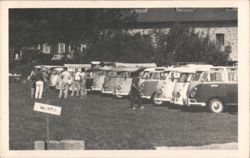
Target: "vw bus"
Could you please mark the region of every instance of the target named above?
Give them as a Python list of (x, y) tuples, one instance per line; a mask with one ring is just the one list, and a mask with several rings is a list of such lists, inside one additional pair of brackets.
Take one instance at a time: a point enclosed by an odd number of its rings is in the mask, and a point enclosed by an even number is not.
[(101, 67), (98, 72), (93, 78), (93, 83), (92, 88), (91, 86), (92, 91), (101, 91), (103, 89), (103, 85), (105, 80), (105, 78), (109, 72), (110, 72), (112, 67)]
[(179, 67), (170, 67), (162, 73), (165, 75), (161, 78), (161, 82), (159, 82), (157, 87), (158, 87), (153, 97), (154, 104), (159, 105), (163, 104), (163, 102), (170, 102), (172, 99), (172, 94), (176, 81), (179, 79), (180, 75)]
[(208, 72), (203, 73), (201, 77), (201, 82), (193, 85), (191, 86), (190, 87), (187, 93), (188, 98), (183, 103), (187, 106), (199, 106), (208, 107), (211, 112), (217, 113), (221, 113), (224, 109), (225, 106), (230, 106), (239, 104), (238, 103), (238, 74), (237, 67), (213, 67), (215, 68), (211, 68)]
[(117, 81), (115, 82), (113, 95), (114, 95), (119, 98), (123, 96), (125, 96), (129, 95), (130, 89), (131, 91), (132, 79), (131, 74), (139, 69), (140, 68), (135, 68), (130, 67), (126, 68), (120, 68), (120, 73), (118, 77), (117, 75)]
[(105, 76), (105, 80), (103, 86), (103, 90), (102, 88), (101, 93), (106, 94), (113, 94), (115, 84), (117, 81), (117, 79), (119, 75), (120, 74), (119, 69), (115, 68), (111, 68), (106, 77)]
[(92, 69), (88, 69), (86, 72), (86, 90), (88, 91), (92, 91), (92, 90), (94, 83), (94, 78), (98, 78), (96, 77), (100, 75), (98, 75), (100, 70), (98, 69), (100, 68), (90, 68)]
[(151, 99), (155, 93), (158, 88), (157, 87), (159, 80), (160, 82), (161, 77), (163, 74), (167, 69), (166, 67), (157, 67), (155, 68), (149, 68), (144, 70), (140, 78), (139, 82), (139, 86), (142, 96), (141, 96), (142, 98)]
[(187, 97), (186, 94), (191, 81), (193, 77), (196, 73), (197, 71), (200, 72), (206, 71), (213, 67), (212, 65), (199, 65), (189, 64), (185, 66), (183, 66), (180, 70), (181, 72), (180, 77), (175, 84), (174, 89), (172, 94), (173, 96), (171, 103), (173, 103), (179, 105), (184, 105), (184, 99), (188, 98)]

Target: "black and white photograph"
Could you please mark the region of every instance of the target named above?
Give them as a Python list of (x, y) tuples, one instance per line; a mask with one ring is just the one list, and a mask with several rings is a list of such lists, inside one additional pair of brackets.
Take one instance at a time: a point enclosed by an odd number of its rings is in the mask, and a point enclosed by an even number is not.
[[(7, 80), (8, 85), (5, 90), (7, 103), (5, 105), (8, 110), (8, 143), (7, 150), (12, 151), (86, 151), (140, 151), (189, 151), (219, 151), (234, 152), (241, 151), (239, 143), (240, 129), (240, 106), (245, 106), (249, 112), (249, 103), (240, 102), (240, 96), (243, 92), (238, 86), (242, 74), (248, 74), (249, 66), (244, 70), (240, 68), (240, 53), (246, 54), (250, 51), (239, 52), (239, 42), (242, 35), (239, 24), (239, 14), (240, 10), (238, 6), (200, 7), (170, 7), (166, 5), (161, 7), (117, 7), (111, 6), (99, 7), (55, 7), (26, 7), (11, 7), (7, 9), (8, 32), (6, 58), (8, 64), (5, 68), (8, 73)], [(248, 77), (245, 82), (249, 88)]]

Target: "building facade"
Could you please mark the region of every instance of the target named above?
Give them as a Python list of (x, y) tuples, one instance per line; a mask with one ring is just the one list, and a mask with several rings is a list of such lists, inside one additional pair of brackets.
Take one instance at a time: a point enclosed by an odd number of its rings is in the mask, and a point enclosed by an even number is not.
[(139, 33), (143, 35), (151, 35), (153, 39), (154, 33), (153, 33), (155, 29), (159, 29), (167, 34), (171, 26), (175, 23), (179, 23), (184, 24), (194, 29), (194, 31), (201, 35), (208, 35), (213, 42), (217, 45), (223, 50), (227, 46), (231, 46), (231, 52), (229, 57), (231, 61), (238, 61), (238, 43), (237, 45), (238, 39), (237, 12), (237, 8), (183, 8), (151, 9), (147, 9), (138, 9), (136, 13), (138, 14), (137, 18), (137, 22), (127, 31), (131, 34)]

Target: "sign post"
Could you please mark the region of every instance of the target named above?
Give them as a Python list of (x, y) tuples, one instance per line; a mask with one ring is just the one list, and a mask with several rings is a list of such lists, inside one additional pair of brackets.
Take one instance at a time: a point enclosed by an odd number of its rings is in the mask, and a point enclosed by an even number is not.
[(47, 136), (45, 143), (45, 150), (49, 149), (48, 148), (48, 143), (50, 139), (50, 135), (49, 120), (49, 116), (50, 118), (49, 114), (57, 115), (61, 115), (61, 107), (51, 105), (47, 104), (46, 104), (35, 102), (34, 108), (34, 112), (35, 111), (46, 113), (46, 138)]
[(46, 127), (47, 125), (46, 129), (47, 133), (46, 131), (47, 135), (47, 137), (45, 146), (45, 150), (49, 149), (48, 148), (48, 144), (50, 139), (50, 135), (49, 122), (49, 114), (45, 114), (47, 115), (46, 122)]

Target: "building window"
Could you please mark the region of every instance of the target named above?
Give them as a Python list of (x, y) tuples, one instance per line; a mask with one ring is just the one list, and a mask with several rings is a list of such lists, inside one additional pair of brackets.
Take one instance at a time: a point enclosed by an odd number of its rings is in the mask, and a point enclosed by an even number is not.
[(48, 44), (44, 44), (43, 47), (43, 53), (50, 53), (50, 46)]
[(224, 44), (224, 34), (223, 34), (219, 33), (221, 34), (216, 34), (216, 44), (219, 46), (223, 46)]
[(59, 43), (58, 46), (58, 53), (60, 54), (61, 53), (65, 53), (65, 44), (63, 43)]

